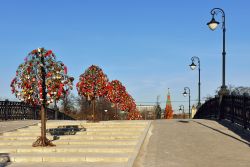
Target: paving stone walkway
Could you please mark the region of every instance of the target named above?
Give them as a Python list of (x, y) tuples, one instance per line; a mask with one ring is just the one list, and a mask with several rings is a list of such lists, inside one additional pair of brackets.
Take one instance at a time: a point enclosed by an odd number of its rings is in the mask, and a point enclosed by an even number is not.
[(151, 128), (137, 159), (133, 167), (250, 167), (250, 149), (249, 142), (250, 137), (244, 139), (231, 131), (226, 127), (214, 121), (204, 120), (157, 120), (152, 123)]
[(0, 133), (6, 132), (20, 128), (25, 127), (27, 126), (36, 124), (40, 122), (39, 120), (19, 120), (15, 121), (0, 121)]

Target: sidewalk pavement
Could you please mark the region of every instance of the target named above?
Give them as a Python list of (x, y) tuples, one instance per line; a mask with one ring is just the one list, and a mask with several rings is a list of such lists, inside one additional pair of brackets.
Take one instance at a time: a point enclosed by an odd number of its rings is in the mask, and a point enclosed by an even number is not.
[(221, 167), (250, 167), (250, 149), (249, 141), (242, 138), (217, 122), (206, 120), (157, 120), (151, 123), (151, 131), (149, 131), (148, 135), (133, 167), (206, 167), (212, 167), (216, 166)]
[(40, 122), (39, 120), (18, 120), (14, 121), (1, 121), (0, 124), (0, 133), (11, 131), (21, 128), (32, 125), (36, 124)]

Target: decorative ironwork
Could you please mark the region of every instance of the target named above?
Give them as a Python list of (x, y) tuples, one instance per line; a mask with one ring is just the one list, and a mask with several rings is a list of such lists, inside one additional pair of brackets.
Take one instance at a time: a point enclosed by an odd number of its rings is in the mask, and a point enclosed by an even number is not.
[[(3, 120), (22, 120), (29, 119), (36, 120), (40, 120), (40, 111), (41, 107), (39, 106), (35, 106), (29, 105), (23, 102), (19, 102), (11, 101), (5, 100), (7, 101), (0, 101), (0, 121)], [(59, 112), (53, 109), (47, 108), (47, 119), (50, 120), (58, 119), (59, 120), (73, 120), (73, 118), (61, 112)]]
[(217, 119), (221, 120), (222, 119), (226, 119), (243, 127), (246, 129), (250, 129), (250, 96), (246, 95), (225, 95), (221, 100), (218, 96), (205, 102), (199, 109), (194, 117), (196, 119)]

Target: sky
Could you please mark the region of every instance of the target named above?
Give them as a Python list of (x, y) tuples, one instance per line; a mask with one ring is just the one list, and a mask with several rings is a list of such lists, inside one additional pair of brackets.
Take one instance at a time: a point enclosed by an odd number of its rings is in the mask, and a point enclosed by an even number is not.
[[(212, 32), (205, 24), (211, 20), (210, 10), (215, 7), (223, 8), (226, 15), (226, 85), (243, 86), (249, 86), (250, 56), (250, 49), (249, 45), (250, 37), (250, 23), (249, 19), (250, 13), (250, 1), (246, 0), (187, 0), (84, 0), (0, 0), (0, 59), (0, 98), (5, 99), (14, 99), (14, 95), (11, 94), (10, 83), (15, 74), (18, 65), (22, 63), (29, 52), (39, 47), (50, 49), (57, 55), (57, 59), (62, 61), (67, 65), (69, 74), (75, 78), (74, 84), (78, 83), (79, 77), (91, 64), (100, 66), (107, 75), (110, 81), (116, 79), (120, 80), (138, 104), (155, 104), (158, 95), (160, 97), (161, 107), (165, 107), (167, 96), (167, 91), (170, 87), (171, 98), (173, 108), (176, 112), (182, 103), (188, 110), (188, 98), (182, 95), (184, 87), (189, 87), (191, 91), (191, 105), (197, 103), (198, 93), (198, 70), (190, 71), (191, 56), (199, 56), (201, 63), (201, 99), (209, 95), (214, 96), (216, 89), (222, 85), (222, 31), (221, 27)], [(221, 21), (221, 15), (217, 14), (216, 20)], [(72, 92), (77, 95), (76, 88)]]

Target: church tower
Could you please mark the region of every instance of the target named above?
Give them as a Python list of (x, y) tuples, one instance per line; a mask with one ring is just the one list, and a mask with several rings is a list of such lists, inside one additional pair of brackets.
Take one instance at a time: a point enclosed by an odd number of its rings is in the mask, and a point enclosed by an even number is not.
[(172, 119), (173, 117), (173, 111), (171, 103), (170, 92), (168, 87), (167, 101), (166, 102), (165, 114), (165, 118), (168, 119)]

